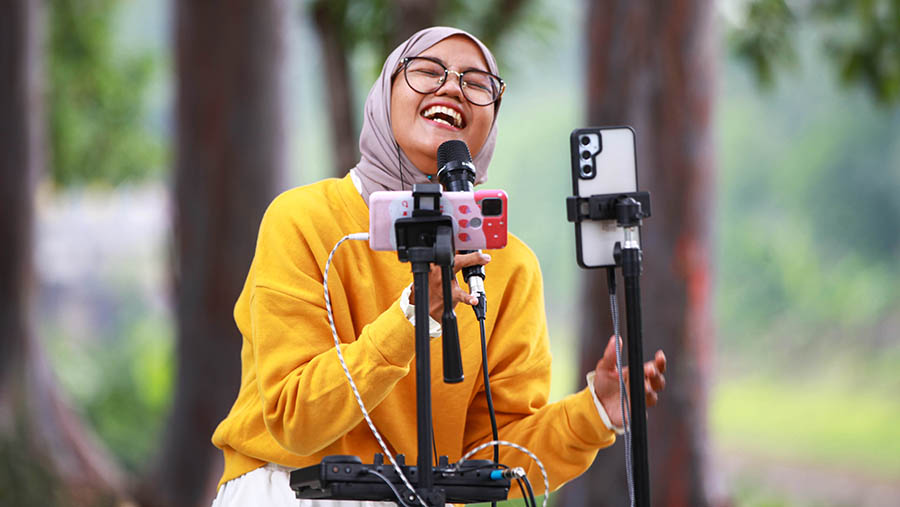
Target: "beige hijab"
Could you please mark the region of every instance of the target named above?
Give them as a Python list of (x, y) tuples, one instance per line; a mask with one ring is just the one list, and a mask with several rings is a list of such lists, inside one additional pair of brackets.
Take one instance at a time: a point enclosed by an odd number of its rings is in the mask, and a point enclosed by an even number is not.
[[(383, 190), (410, 190), (413, 183), (428, 183), (428, 177), (414, 166), (395, 140), (391, 126), (390, 112), (392, 77), (403, 58), (417, 55), (445, 38), (459, 34), (470, 38), (481, 50), (491, 73), (499, 74), (495, 59), (487, 47), (472, 35), (462, 30), (448, 27), (432, 27), (417, 32), (395, 49), (386, 60), (379, 77), (371, 89), (365, 103), (363, 124), (359, 144), (361, 159), (354, 168), (362, 183), (362, 196), (367, 203), (371, 192)], [(476, 168), (476, 185), (487, 180), (487, 169), (493, 154), (497, 133), (496, 115), (500, 101), (495, 104), (494, 120), (485, 142), (480, 151), (473, 161)]]

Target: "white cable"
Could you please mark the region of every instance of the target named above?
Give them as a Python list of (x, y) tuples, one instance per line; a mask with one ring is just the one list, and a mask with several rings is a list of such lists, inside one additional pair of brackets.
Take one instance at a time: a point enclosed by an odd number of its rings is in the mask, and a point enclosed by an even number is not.
[[(385, 454), (388, 458), (404, 484), (420, 503), (424, 507), (428, 506), (408, 481), (372, 421), (346, 364), (340, 347), (340, 343), (334, 322), (328, 287), (328, 274), (333, 257), (339, 246), (346, 240), (359, 240), (366, 241), (370, 238), (368, 233), (353, 233), (345, 236), (334, 246), (327, 259), (323, 277), (324, 295), (329, 322), (335, 344), (335, 349), (344, 372), (350, 384), (352, 391), (368, 425)], [(458, 470), (460, 464), (479, 451), (495, 444), (508, 446), (516, 449), (526, 454), (536, 462), (541, 472), (545, 489), (542, 506), (546, 507), (549, 495), (549, 479), (544, 465), (536, 455), (525, 447), (511, 442), (500, 440), (494, 441), (492, 440), (476, 447), (464, 455), (455, 466)]]
[(614, 292), (610, 296), (610, 301), (614, 332), (616, 343), (616, 364), (619, 381), (620, 403), (620, 408), (622, 413), (624, 430), (625, 444), (626, 477), (630, 503), (631, 507), (635, 506), (633, 475), (632, 464), (632, 444), (630, 424), (630, 415), (627, 402), (626, 386), (624, 378), (621, 351), (622, 339), (619, 332), (619, 321), (617, 299)]
[[(370, 417), (355, 383), (346, 364), (340, 347), (340, 343), (334, 322), (333, 314), (328, 289), (328, 274), (333, 257), (339, 246), (346, 240), (361, 240), (365, 241), (369, 239), (369, 233), (354, 233), (343, 237), (334, 247), (330, 253), (326, 263), (323, 277), (324, 295), (329, 322), (335, 344), (335, 348), (341, 365), (365, 420), (382, 449), (404, 484), (420, 503), (424, 507), (429, 507), (411, 485), (396, 462)], [(425, 473), (423, 470), (418, 472)]]
[(538, 459), (536, 455), (526, 448), (514, 443), (502, 440), (492, 440), (476, 447), (465, 454), (455, 465), (458, 470), (463, 462), (476, 453), (492, 445), (497, 444), (511, 447), (520, 451), (526, 454), (537, 463), (541, 472), (545, 489), (542, 505), (546, 507), (549, 495), (549, 479), (545, 468), (542, 462)]

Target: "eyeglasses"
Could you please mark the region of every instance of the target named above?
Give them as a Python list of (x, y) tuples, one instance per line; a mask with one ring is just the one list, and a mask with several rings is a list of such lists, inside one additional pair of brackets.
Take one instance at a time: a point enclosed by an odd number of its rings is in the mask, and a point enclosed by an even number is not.
[(462, 72), (458, 72), (447, 69), (440, 61), (426, 57), (406, 57), (402, 61), (404, 77), (409, 86), (415, 91), (422, 94), (427, 94), (436, 92), (444, 85), (450, 73), (457, 75), (459, 79), (459, 86), (465, 98), (471, 103), (478, 106), (487, 106), (497, 101), (505, 90), (505, 84), (502, 79), (488, 72), (473, 69)]

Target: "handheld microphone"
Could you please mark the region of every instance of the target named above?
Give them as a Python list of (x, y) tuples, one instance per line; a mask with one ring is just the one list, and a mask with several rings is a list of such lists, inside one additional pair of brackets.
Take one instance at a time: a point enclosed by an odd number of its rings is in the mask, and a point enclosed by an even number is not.
[[(460, 191), (469, 192), (473, 191), (476, 173), (469, 150), (465, 142), (458, 140), (450, 140), (441, 144), (437, 151), (438, 179), (445, 191)], [(463, 267), (463, 275), (470, 289), (470, 294), (483, 300), (485, 295), (484, 286), (485, 273), (482, 265)], [(477, 251), (459, 251), (463, 254), (471, 253)]]

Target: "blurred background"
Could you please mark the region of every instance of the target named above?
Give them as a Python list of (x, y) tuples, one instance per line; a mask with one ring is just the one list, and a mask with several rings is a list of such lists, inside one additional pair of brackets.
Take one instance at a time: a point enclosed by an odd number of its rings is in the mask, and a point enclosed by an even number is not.
[[(487, 185), (509, 192), (511, 230), (529, 244), (541, 260), (554, 358), (553, 400), (579, 389), (611, 332), (604, 274), (582, 271), (575, 264), (573, 227), (565, 220), (564, 198), (571, 193), (567, 135), (577, 126), (630, 124), (637, 131), (639, 182), (653, 194), (653, 217), (644, 222), (644, 351), (665, 348), (671, 366), (662, 403), (649, 413), (653, 505), (816, 506), (900, 505), (900, 122), (900, 2), (893, 0), (690, 0), (681, 2), (544, 0), (276, 0), (207, 2), (134, 0), (14, 0), (0, 8), (0, 363), (0, 505), (209, 505), (222, 467), (221, 453), (208, 442), (213, 429), (229, 410), (238, 386), (240, 338), (230, 314), (250, 263), (261, 213), (274, 196), (287, 188), (345, 174), (356, 162), (363, 101), (389, 50), (420, 27), (443, 23), (470, 30), (494, 50), (508, 86), (500, 111), (498, 143)], [(601, 452), (591, 470), (550, 497), (555, 506), (626, 505), (623, 444)]]

